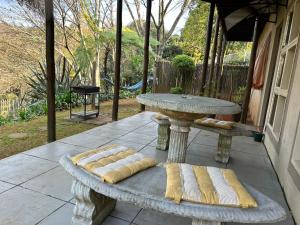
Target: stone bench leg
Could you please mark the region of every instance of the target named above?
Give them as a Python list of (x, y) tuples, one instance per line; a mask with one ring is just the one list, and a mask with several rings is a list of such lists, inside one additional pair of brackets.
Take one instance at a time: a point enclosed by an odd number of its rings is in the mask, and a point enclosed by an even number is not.
[(221, 222), (207, 221), (194, 219), (192, 222), (192, 225), (221, 225)]
[(231, 146), (232, 142), (232, 136), (227, 136), (220, 134), (219, 135), (218, 146), (217, 153), (215, 157), (215, 160), (219, 162), (226, 163), (228, 163), (230, 155)]
[(72, 221), (72, 225), (98, 225), (102, 223), (104, 219), (108, 216), (115, 207), (116, 203), (116, 200), (110, 198), (95, 192), (95, 191), (86, 186), (77, 180), (74, 180), (73, 182), (71, 191), (75, 198), (76, 202), (76, 206), (74, 207)]
[(156, 149), (165, 151), (168, 150), (169, 146), (170, 134), (170, 125), (168, 124), (159, 124), (158, 127), (158, 133), (157, 144)]

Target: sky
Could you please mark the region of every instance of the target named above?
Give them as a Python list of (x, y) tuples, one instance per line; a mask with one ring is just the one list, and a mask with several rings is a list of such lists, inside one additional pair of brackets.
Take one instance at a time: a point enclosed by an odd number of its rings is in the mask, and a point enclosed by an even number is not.
[[(165, 19), (165, 26), (168, 31), (171, 27), (180, 10), (180, 7), (178, 7), (168, 13)], [(123, 4), (123, 26), (125, 26), (131, 23), (132, 19), (128, 10), (124, 2)], [(183, 28), (188, 16), (187, 14), (183, 15), (178, 23), (176, 28), (174, 32), (174, 34), (179, 34), (182, 28)], [(15, 0), (0, 0), (0, 7), (13, 7)], [(154, 0), (152, 4), (152, 14), (155, 16), (159, 15), (158, 14), (158, 1)], [(146, 14), (144, 7), (143, 6), (142, 15), (144, 19)], [(174, 4), (175, 3), (181, 0), (173, 0)], [(172, 3), (170, 7), (171, 9), (172, 7)], [(133, 10), (134, 12), (135, 14), (135, 10)]]

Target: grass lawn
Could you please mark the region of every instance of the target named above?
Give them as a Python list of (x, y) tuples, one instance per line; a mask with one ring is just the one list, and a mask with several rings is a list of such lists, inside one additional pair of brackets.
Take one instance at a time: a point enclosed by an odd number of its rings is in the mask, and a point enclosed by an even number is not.
[[(46, 116), (42, 116), (27, 122), (16, 122), (16, 123), (3, 126), (0, 126), (0, 159), (25, 151), (30, 149), (47, 143), (47, 132), (46, 128), (47, 118)], [(64, 111), (60, 112), (57, 112), (57, 139), (60, 139), (78, 133), (85, 131), (94, 127), (96, 127), (96, 125), (84, 123), (72, 122), (65, 119), (69, 117), (69, 111)], [(119, 119), (125, 118), (133, 115), (139, 113), (139, 105), (135, 99), (121, 99), (119, 107)], [(101, 104), (101, 112), (111, 116), (112, 105), (112, 101), (108, 101)], [(28, 136), (21, 138), (12, 138), (8, 136), (15, 133), (26, 133)]]

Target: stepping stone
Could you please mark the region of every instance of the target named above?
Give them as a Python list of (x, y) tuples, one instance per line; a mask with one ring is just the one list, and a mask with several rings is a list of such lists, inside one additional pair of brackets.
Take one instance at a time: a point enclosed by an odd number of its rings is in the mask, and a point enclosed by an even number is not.
[(29, 136), (28, 135), (27, 133), (11, 133), (13, 134), (9, 134), (8, 137), (12, 139), (21, 139)]

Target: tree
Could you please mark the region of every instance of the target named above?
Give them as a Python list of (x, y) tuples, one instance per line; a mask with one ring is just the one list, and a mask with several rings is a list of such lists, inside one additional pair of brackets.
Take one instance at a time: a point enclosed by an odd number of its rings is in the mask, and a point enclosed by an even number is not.
[[(207, 23), (210, 4), (200, 0), (196, 0), (191, 11), (183, 29), (181, 33), (181, 37), (178, 43), (184, 52), (185, 53), (192, 56), (195, 59), (196, 63), (201, 63), (203, 59), (204, 47), (205, 47), (206, 29)], [(246, 64), (249, 62), (249, 57), (251, 48), (251, 44), (244, 42), (230, 42), (227, 49), (225, 57), (225, 63)], [(215, 26), (212, 31), (215, 32)]]
[(199, 0), (197, 0), (196, 3), (195, 7), (191, 11), (184, 27), (181, 34), (181, 42), (179, 43), (184, 52), (192, 56), (198, 64), (203, 58), (203, 55), (204, 51), (206, 34), (206, 30), (209, 8), (209, 4)]
[[(159, 43), (157, 47), (157, 57), (161, 57), (165, 48), (167, 43), (173, 34), (178, 23), (182, 17), (189, 9), (192, 3), (192, 0), (176, 0), (178, 1), (170, 0), (159, 0), (158, 5), (159, 9), (158, 11), (158, 15), (151, 14), (152, 22), (156, 30), (156, 39)], [(146, 7), (146, 1), (144, 0), (141, 1), (137, 0), (124, 0), (125, 4), (129, 11), (133, 21), (136, 30), (139, 35), (142, 35), (144, 32), (144, 30), (141, 5)], [(168, 15), (176, 9), (180, 9), (178, 13), (175, 17), (170, 29), (166, 31), (165, 24), (165, 20)]]

